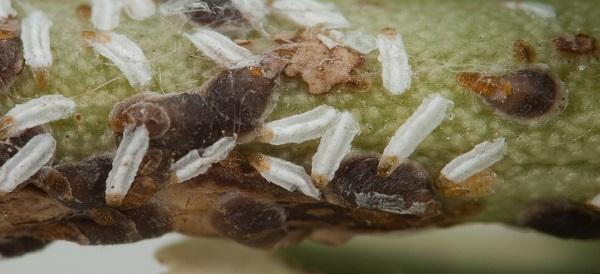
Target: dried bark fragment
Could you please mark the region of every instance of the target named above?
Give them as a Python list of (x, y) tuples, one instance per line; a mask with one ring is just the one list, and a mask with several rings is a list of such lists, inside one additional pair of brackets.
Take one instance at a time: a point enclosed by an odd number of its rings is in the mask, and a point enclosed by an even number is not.
[(315, 39), (308, 39), (288, 46), (294, 49), (290, 57), (290, 63), (285, 70), (285, 74), (290, 77), (301, 76), (304, 82), (308, 84), (310, 93), (314, 95), (323, 94), (329, 92), (335, 85), (354, 81), (351, 74), (354, 69), (364, 64), (364, 56), (347, 48), (339, 46), (330, 49), (321, 42)]
[(325, 197), (332, 203), (353, 208), (362, 208), (383, 211), (402, 215), (433, 216), (438, 214), (439, 204), (435, 198), (432, 187), (432, 180), (426, 171), (414, 163), (410, 162), (403, 163), (388, 178), (380, 177), (377, 173), (378, 159), (374, 157), (362, 157), (358, 158), (351, 158), (344, 161), (337, 172), (335, 178), (328, 185), (324, 192)]
[(151, 202), (140, 208), (125, 211), (121, 211), (110, 208), (98, 208), (91, 210), (86, 215), (80, 215), (68, 218), (62, 221), (35, 228), (30, 232), (34, 237), (44, 240), (66, 240), (75, 242), (86, 245), (99, 245), (128, 243), (156, 237), (164, 234), (172, 229), (172, 220), (167, 211), (159, 206), (155, 202)]
[(458, 84), (480, 95), (488, 105), (497, 111), (520, 122), (536, 122), (548, 119), (554, 115), (562, 111), (566, 107), (567, 101), (567, 93), (559, 79), (544, 66), (537, 66), (530, 68), (524, 69), (498, 76), (489, 76), (478, 73), (460, 73), (457, 77)]
[(22, 72), (24, 65), (24, 61), (22, 53), (22, 45), (19, 37), (20, 33), (18, 20), (12, 18), (4, 20), (0, 19), (0, 92), (4, 92), (12, 86), (16, 76)]
[(567, 201), (551, 201), (549, 202), (541, 202), (532, 206), (523, 212), (521, 218), (521, 223), (538, 231), (563, 238), (584, 239), (600, 239), (600, 211), (586, 207), (587, 206)]
[(513, 55), (514, 59), (522, 63), (530, 64), (535, 62), (536, 58), (536, 52), (534, 48), (526, 41), (521, 39), (517, 39), (513, 44)]
[(559, 37), (554, 39), (553, 42), (556, 49), (561, 52), (570, 54), (579, 55), (591, 54), (595, 52), (597, 48), (596, 42), (595, 38), (585, 34), (580, 33), (571, 38)]

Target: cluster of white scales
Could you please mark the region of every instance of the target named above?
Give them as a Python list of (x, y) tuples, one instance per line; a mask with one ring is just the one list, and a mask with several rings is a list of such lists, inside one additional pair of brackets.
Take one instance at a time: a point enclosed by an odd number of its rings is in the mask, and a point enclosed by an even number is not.
[[(317, 199), (321, 197), (319, 189), (332, 180), (344, 157), (351, 151), (353, 139), (360, 133), (360, 126), (351, 114), (324, 105), (307, 112), (264, 124), (257, 141), (278, 145), (321, 139), (317, 151), (313, 156), (310, 176), (302, 166), (263, 154), (251, 162), (266, 180), (290, 191), (297, 191)], [(233, 4), (259, 32), (264, 32), (263, 24), (266, 14), (272, 12), (304, 27), (322, 27), (324, 31), (317, 36), (328, 47), (345, 46), (362, 53), (379, 50), (383, 84), (392, 95), (401, 95), (411, 86), (411, 70), (407, 53), (399, 33), (388, 28), (376, 37), (355, 31), (343, 33), (340, 29), (350, 28), (350, 23), (334, 6), (311, 0), (275, 0), (268, 8), (262, 0), (232, 0)], [(123, 8), (132, 19), (141, 20), (154, 15), (157, 11), (162, 15), (172, 15), (209, 8), (205, 2), (197, 0), (173, 0), (156, 7), (152, 0), (91, 0), (92, 13), (91, 19), (99, 35), (87, 37), (91, 47), (118, 67), (133, 87), (142, 88), (152, 80), (150, 65), (138, 45), (125, 36), (111, 31), (118, 26), (120, 14)], [(379, 175), (388, 176), (410, 157), (420, 143), (443, 122), (451, 110), (452, 102), (438, 94), (431, 94), (425, 98), (413, 115), (398, 129), (383, 152), (379, 165)], [(118, 205), (128, 192), (149, 146), (150, 138), (146, 125), (125, 125), (123, 137), (113, 159), (112, 169), (106, 182), (106, 199), (113, 205)], [(75, 111), (76, 105), (72, 100), (60, 95), (46, 95), (17, 105), (3, 116), (0, 128), (3, 141), (18, 136), (28, 129), (68, 117)], [(56, 148), (56, 140), (49, 134), (41, 134), (34, 137), (0, 168), (0, 193), (9, 193), (25, 182), (51, 161)], [(194, 33), (184, 34), (203, 54), (227, 69), (240, 68), (257, 64), (260, 60), (252, 53), (218, 32), (203, 27)], [(503, 138), (480, 143), (472, 150), (454, 159), (442, 169), (441, 174), (452, 183), (459, 184), (503, 159), (507, 144)], [(49, 33), (52, 22), (44, 13), (28, 7), (28, 14), (22, 22), (22, 39), (26, 64), (34, 70), (49, 68), (52, 64)], [(195, 149), (171, 165), (173, 171), (181, 183), (205, 173), (214, 164), (224, 160), (236, 145), (236, 136), (223, 138), (201, 152)], [(535, 2), (520, 2), (516, 4), (507, 3), (507, 7), (524, 10), (542, 17), (553, 16), (553, 9)], [(0, 17), (16, 16), (9, 0), (0, 0)]]

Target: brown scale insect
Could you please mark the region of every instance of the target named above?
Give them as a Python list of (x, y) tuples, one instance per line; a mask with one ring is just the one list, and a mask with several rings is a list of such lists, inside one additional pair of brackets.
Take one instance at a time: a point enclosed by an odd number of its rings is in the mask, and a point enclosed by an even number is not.
[(43, 170), (40, 181), (36, 184), (53, 198), (63, 203), (67, 206), (76, 209), (88, 209), (106, 206), (104, 196), (106, 181), (109, 172), (112, 166), (112, 159), (107, 156), (98, 156), (76, 163), (69, 163), (57, 166), (51, 169)]
[(222, 233), (229, 238), (249, 246), (262, 247), (270, 247), (276, 244), (287, 235), (286, 228), (285, 229), (286, 214), (284, 209), (280, 206), (261, 203), (234, 192), (226, 194), (220, 199), (218, 207), (212, 215), (212, 224)]
[(239, 135), (240, 137), (252, 133), (259, 124), (265, 111), (271, 102), (275, 80), (286, 63), (278, 59), (266, 58), (260, 67), (242, 68), (223, 72), (213, 80), (207, 83), (198, 91), (169, 95), (158, 95), (148, 94), (137, 96), (117, 105), (113, 110), (110, 116), (109, 125), (117, 133), (122, 133), (124, 123), (146, 124), (151, 136), (151, 147), (167, 149), (173, 152), (174, 158), (180, 157), (194, 149), (205, 148), (225, 136)]
[(588, 207), (584, 205), (568, 201), (552, 201), (548, 202), (541, 202), (525, 210), (522, 214), (521, 219), (521, 223), (538, 231), (563, 238), (584, 239), (600, 239), (600, 211)]
[(12, 86), (16, 76), (22, 72), (24, 65), (24, 61), (22, 53), (22, 45), (19, 37), (20, 33), (20, 26), (18, 20), (11, 18), (12, 19), (0, 20), (0, 92), (4, 92)]
[(521, 39), (517, 39), (513, 44), (513, 58), (521, 63), (530, 64), (535, 62), (537, 54), (534, 48), (526, 41)]
[(49, 243), (35, 238), (24, 236), (26, 237), (22, 237), (11, 239), (0, 239), (0, 255), (3, 257), (8, 258), (20, 256), (26, 253), (32, 252), (43, 248)]
[(558, 37), (553, 40), (554, 45), (557, 50), (564, 53), (578, 55), (593, 54), (597, 49), (596, 42), (595, 38), (585, 34), (579, 33), (572, 38)]
[(497, 76), (491, 76), (478, 73), (466, 72), (458, 74), (457, 79), (458, 84), (480, 95), (488, 105), (497, 111), (509, 117), (521, 122), (527, 122), (544, 120), (556, 113), (562, 111), (566, 107), (567, 101), (567, 93), (558, 78), (554, 75), (545, 66), (538, 66), (511, 72)]
[(432, 187), (432, 180), (428, 173), (421, 167), (414, 163), (406, 163), (400, 166), (387, 179), (377, 175), (378, 157), (358, 157), (345, 160), (341, 165), (334, 178), (323, 192), (329, 202), (348, 207), (370, 209), (405, 215), (432, 216), (438, 214), (439, 204), (436, 200)]
[(231, 0), (205, 0), (203, 1), (198, 1), (206, 4), (206, 8), (198, 8), (185, 13), (190, 20), (196, 23), (204, 25), (210, 25), (214, 27), (220, 26), (226, 24), (242, 25), (242, 24), (247, 22), (239, 10), (233, 5)]

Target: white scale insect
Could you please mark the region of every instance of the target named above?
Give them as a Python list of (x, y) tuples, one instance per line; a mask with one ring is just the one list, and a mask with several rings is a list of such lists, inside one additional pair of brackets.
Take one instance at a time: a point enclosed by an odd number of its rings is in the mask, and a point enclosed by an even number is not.
[(118, 27), (120, 20), (120, 14), (124, 4), (124, 2), (120, 0), (91, 0), (91, 21), (94, 27), (99, 30), (104, 31), (110, 31)]
[(150, 84), (152, 80), (152, 73), (149, 61), (146, 58), (143, 52), (139, 46), (124, 35), (123, 35), (112, 32), (110, 33), (97, 33), (92, 37), (86, 37), (87, 42), (93, 47), (96, 52), (113, 62), (125, 76), (132, 87), (140, 89)]
[(227, 37), (215, 31), (207, 29), (202, 29), (190, 34), (185, 33), (184, 36), (188, 38), (197, 48), (203, 52), (203, 54), (220, 65), (230, 69), (245, 67), (255, 65), (258, 63), (258, 58), (247, 49), (240, 46)]
[(411, 85), (412, 70), (409, 64), (409, 58), (400, 34), (394, 30), (389, 29), (378, 35), (378, 45), (379, 51), (380, 53), (379, 60), (382, 66), (382, 78), (384, 87), (394, 95), (399, 95), (404, 93)]
[(13, 9), (11, 4), (11, 0), (0, 0), (0, 19), (3, 19), (11, 17), (15, 17), (17, 14), (17, 12)]
[(49, 123), (58, 120), (64, 119), (73, 114), (76, 106), (74, 101), (61, 95), (46, 95), (15, 106), (4, 115), (0, 120), (0, 138), (1, 140), (18, 136), (26, 130), (31, 128)]
[(270, 10), (266, 6), (263, 0), (232, 0), (232, 3), (235, 8), (239, 10), (243, 17), (247, 19), (254, 28), (260, 32), (265, 35), (267, 34), (264, 28), (264, 23), (265, 17), (269, 14)]
[(153, 0), (124, 0), (125, 4), (124, 8), (127, 15), (132, 19), (140, 21), (148, 18), (154, 15), (157, 9), (156, 5)]
[(351, 114), (347, 112), (340, 113), (330, 106), (322, 105), (310, 111), (265, 124), (261, 130), (258, 140), (264, 142), (275, 145), (298, 143), (321, 138), (317, 153), (313, 156), (312, 171), (312, 179), (303, 168), (292, 163), (279, 159), (261, 154), (253, 158), (251, 163), (261, 174), (265, 179), (290, 191), (297, 189), (308, 196), (316, 198), (320, 196), (313, 183), (314, 181), (322, 188), (332, 179), (342, 160), (350, 150), (353, 139), (360, 131), (360, 127)]
[(378, 41), (376, 37), (372, 35), (358, 31), (351, 31), (344, 33), (340, 31), (336, 30), (331, 30), (328, 35), (335, 41), (341, 44), (357, 51), (363, 54), (368, 54), (378, 48)]
[[(75, 104), (72, 100), (60, 95), (48, 95), (39, 98), (30, 100), (22, 104), (17, 105), (2, 117), (0, 121), (0, 139), (6, 139), (18, 136), (28, 129), (68, 117), (75, 111)], [(12, 157), (4, 163), (0, 169), (0, 193), (7, 193), (12, 191), (25, 182), (52, 159), (56, 146), (56, 142), (50, 134), (41, 134), (34, 137)]]
[(434, 130), (438, 127), (445, 118), (449, 109), (454, 103), (438, 94), (433, 94), (424, 99), (422, 103), (416, 111), (396, 132), (385, 149), (381, 158), (378, 168), (378, 173), (382, 176), (388, 176), (392, 174), (395, 169), (408, 159), (408, 158), (416, 149), (419, 144)]
[(298, 190), (305, 195), (316, 199), (320, 199), (320, 192), (313, 184), (310, 177), (302, 167), (284, 160), (260, 154), (255, 154), (250, 159), (250, 164), (268, 181), (285, 189), (290, 192)]
[(106, 181), (105, 198), (107, 205), (116, 207), (120, 206), (134, 181), (143, 159), (149, 147), (149, 132), (144, 124), (137, 126), (133, 124), (128, 124), (125, 128), (123, 136), (112, 162), (112, 168)]
[(465, 181), (472, 176), (482, 171), (503, 159), (506, 153), (506, 140), (503, 138), (499, 138), (492, 141), (487, 141), (483, 143), (476, 145), (474, 149), (454, 159), (443, 168), (441, 172), (442, 176), (454, 183), (460, 183)]
[(50, 49), (50, 29), (53, 24), (43, 12), (39, 11), (33, 11), (23, 20), (22, 25), (21, 39), (23, 43), (23, 49), (25, 61), (33, 70), (44, 70), (50, 67), (53, 61), (52, 53)]
[(544, 3), (531, 1), (511, 1), (509, 2), (504, 2), (503, 5), (505, 7), (512, 10), (521, 10), (529, 14), (535, 15), (543, 19), (552, 19), (556, 17), (556, 12), (552, 6)]
[(272, 5), (275, 12), (301, 26), (309, 28), (320, 26), (330, 29), (348, 28), (350, 25), (349, 21), (340, 13), (334, 5), (321, 3), (315, 0), (276, 0)]
[(316, 184), (321, 188), (325, 187), (333, 178), (343, 159), (350, 151), (353, 139), (360, 133), (360, 126), (350, 112), (341, 112), (338, 116), (329, 129), (325, 133), (321, 140), (316, 152), (312, 159), (312, 163), (311, 176)]
[(295, 115), (279, 120), (267, 123), (262, 127), (258, 140), (269, 144), (278, 145), (293, 143), (299, 143), (320, 138), (330, 126), (337, 117), (338, 111), (330, 106), (322, 105), (310, 111), (301, 114)]
[(120, 22), (121, 11), (124, 9), (127, 15), (134, 20), (143, 20), (153, 16), (156, 12), (156, 5), (153, 0), (91, 0), (91, 9), (92, 7), (91, 22), (95, 28), (102, 31), (111, 31), (118, 27)]
[(321, 33), (317, 34), (316, 38), (324, 44), (327, 48), (332, 49), (340, 45), (347, 47), (356, 51), (363, 54), (368, 54), (377, 48), (377, 38), (371, 35), (362, 32), (356, 31), (352, 31), (345, 33), (343, 33), (337, 30), (331, 30), (328, 35)]
[(198, 150), (193, 150), (172, 165), (171, 170), (175, 172), (178, 182), (183, 182), (205, 173), (214, 164), (223, 161), (236, 146), (236, 137), (224, 137), (209, 147), (205, 149), (201, 156)]
[(12, 192), (20, 185), (36, 174), (39, 170), (51, 160), (54, 154), (56, 147), (56, 140), (49, 134), (41, 134), (34, 137), (12, 157), (4, 163), (0, 169), (0, 195)]

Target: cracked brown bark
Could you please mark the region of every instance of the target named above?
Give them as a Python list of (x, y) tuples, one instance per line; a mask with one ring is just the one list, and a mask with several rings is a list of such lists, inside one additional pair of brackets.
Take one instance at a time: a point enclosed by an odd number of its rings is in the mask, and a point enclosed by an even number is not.
[[(15, 248), (23, 248), (22, 238), (44, 243), (54, 240), (66, 240), (88, 245), (128, 243), (159, 236), (170, 231), (175, 231), (194, 236), (213, 236), (226, 237), (251, 246), (266, 248), (285, 246), (322, 231), (336, 231), (340, 234), (412, 229), (431, 225), (443, 218), (435, 208), (431, 208), (433, 212), (419, 216), (388, 213), (374, 209), (346, 208), (328, 202), (340, 199), (340, 195), (334, 192), (326, 193), (324, 200), (315, 200), (297, 193), (290, 193), (263, 180), (258, 173), (241, 160), (237, 160), (237, 165), (227, 167), (220, 165), (213, 168), (208, 174), (182, 184), (170, 185), (155, 193), (149, 201), (136, 209), (116, 209), (105, 206), (100, 198), (104, 192), (104, 180), (90, 180), (83, 182), (88, 203), (68, 206), (31, 185), (0, 198), (0, 238), (7, 243), (13, 243)], [(425, 185), (420, 194), (432, 191), (429, 185)], [(82, 166), (71, 166), (71, 172), (81, 171)], [(345, 191), (354, 191), (349, 184)], [(31, 249), (37, 249), (40, 245), (31, 245)], [(109, 169), (105, 168), (102, 173), (108, 173)], [(360, 189), (365, 193), (371, 190)], [(7, 256), (13, 253), (5, 252)]]

